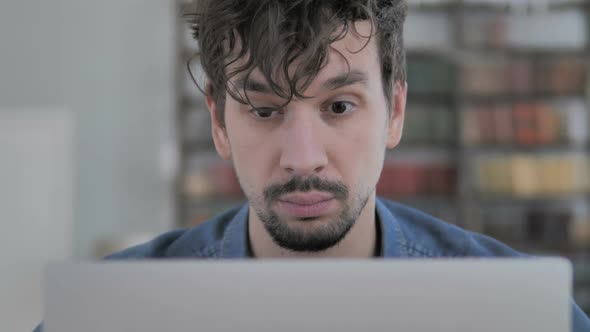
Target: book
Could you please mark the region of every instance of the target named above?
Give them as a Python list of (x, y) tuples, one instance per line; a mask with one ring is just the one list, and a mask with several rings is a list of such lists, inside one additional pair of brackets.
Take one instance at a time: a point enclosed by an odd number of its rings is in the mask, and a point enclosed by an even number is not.
[(478, 111), (472, 106), (468, 106), (468, 108), (461, 113), (462, 123), (462, 140), (466, 145), (470, 146), (474, 146), (482, 143), (480, 137), (479, 125), (478, 120)]
[(455, 127), (454, 125), (455, 121), (453, 113), (448, 109), (444, 107), (438, 107), (430, 110), (429, 117), (429, 126), (430, 136), (431, 142), (436, 144), (445, 143), (451, 143), (455, 134)]
[(556, 143), (558, 140), (558, 136), (559, 132), (558, 127), (559, 126), (558, 119), (554, 110), (548, 105), (544, 103), (537, 103), (533, 106), (537, 115), (537, 144), (545, 144)]
[(515, 103), (513, 111), (515, 140), (517, 144), (524, 146), (531, 146), (538, 143), (538, 114), (535, 109), (534, 106), (528, 103)]
[(492, 111), (494, 127), (494, 143), (505, 145), (512, 144), (514, 139), (512, 109), (509, 104), (501, 104), (494, 106)]
[(511, 172), (512, 191), (515, 196), (529, 197), (533, 196), (539, 192), (538, 187), (538, 178), (536, 164), (534, 159), (526, 156), (515, 156), (511, 158), (510, 167)]
[(509, 82), (511, 89), (511, 93), (524, 95), (531, 93), (533, 89), (532, 70), (532, 65), (530, 61), (526, 59), (519, 59), (515, 60), (509, 64), (510, 69), (508, 74)]
[(588, 141), (588, 107), (585, 102), (577, 98), (570, 98), (559, 102), (559, 104), (565, 112), (566, 117), (564, 120), (566, 128), (567, 140), (574, 145), (585, 145)]
[(481, 143), (486, 144), (495, 143), (495, 123), (493, 113), (490, 107), (486, 106), (479, 106), (479, 107), (476, 113), (478, 118), (477, 122), (479, 130), (480, 140)]

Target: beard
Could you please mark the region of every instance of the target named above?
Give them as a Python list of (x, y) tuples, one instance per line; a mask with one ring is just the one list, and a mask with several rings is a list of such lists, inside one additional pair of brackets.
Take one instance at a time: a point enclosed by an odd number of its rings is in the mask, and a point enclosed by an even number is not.
[[(267, 187), (264, 191), (263, 197), (249, 197), (252, 208), (262, 222), (266, 230), (276, 245), (288, 250), (298, 252), (320, 252), (332, 247), (339, 243), (349, 232), (365, 206), (370, 196), (370, 191), (351, 198), (347, 186), (341, 182), (335, 182), (323, 180), (316, 176), (305, 178), (294, 177), (284, 184), (275, 184)], [(330, 193), (341, 203), (342, 209), (338, 215), (327, 220), (317, 220), (320, 218), (300, 218), (290, 222), (283, 220), (273, 211), (272, 206), (282, 195), (294, 192), (308, 192), (313, 190)], [(303, 223), (315, 223), (314, 227), (299, 227)]]

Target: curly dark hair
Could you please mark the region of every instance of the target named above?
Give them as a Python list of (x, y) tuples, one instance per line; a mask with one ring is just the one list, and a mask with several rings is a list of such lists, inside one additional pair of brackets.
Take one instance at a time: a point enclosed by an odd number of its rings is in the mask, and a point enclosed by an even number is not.
[(190, 69), (190, 61), (198, 56), (209, 83), (209, 91), (200, 91), (210, 94), (221, 112), (218, 116), (223, 124), (226, 91), (235, 99), (244, 104), (251, 104), (248, 98), (230, 86), (232, 77), (243, 74), (246, 79), (255, 68), (261, 72), (273, 92), (289, 102), (293, 97), (305, 98), (302, 93), (326, 64), (330, 45), (350, 32), (357, 33), (354, 22), (369, 21), (371, 25), (371, 34), (367, 39), (377, 35), (384, 93), (390, 106), (394, 82), (406, 81), (405, 54), (403, 43), (403, 26), (407, 12), (406, 0), (197, 0), (192, 10), (185, 13), (194, 37), (198, 41), (199, 52), (188, 61), (189, 72), (196, 82)]

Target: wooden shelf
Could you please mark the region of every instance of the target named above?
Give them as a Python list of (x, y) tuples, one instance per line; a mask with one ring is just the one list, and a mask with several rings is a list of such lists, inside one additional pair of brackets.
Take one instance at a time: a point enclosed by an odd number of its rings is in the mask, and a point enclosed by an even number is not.
[(459, 100), (464, 103), (485, 104), (498, 104), (507, 103), (547, 101), (569, 98), (577, 98), (582, 99), (586, 98), (585, 93), (581, 88), (580, 90), (566, 93), (546, 92), (536, 92), (517, 94), (510, 94), (502, 93), (485, 95), (469, 93), (461, 93), (459, 96)]
[(466, 154), (476, 154), (480, 155), (485, 154), (551, 154), (574, 153), (588, 153), (588, 145), (576, 146), (577, 145), (562, 143), (564, 144), (553, 144), (529, 146), (511, 145), (465, 145), (464, 148)]
[(586, 0), (568, 0), (554, 1), (551, 3), (545, 3), (535, 0), (528, 0), (528, 2), (516, 4), (510, 0), (440, 0), (409, 0), (409, 10), (424, 11), (443, 10), (454, 11), (452, 10), (478, 11), (493, 11), (500, 14), (505, 13), (515, 12), (533, 14), (538, 12), (555, 11), (574, 8), (582, 8), (590, 6)]
[(556, 195), (558, 194), (548, 195), (539, 195), (523, 196), (510, 194), (475, 193), (471, 199), (471, 204), (488, 206), (501, 205), (526, 205), (534, 207), (545, 207), (547, 208), (557, 206), (570, 206), (573, 201), (590, 197), (588, 193), (571, 193)]

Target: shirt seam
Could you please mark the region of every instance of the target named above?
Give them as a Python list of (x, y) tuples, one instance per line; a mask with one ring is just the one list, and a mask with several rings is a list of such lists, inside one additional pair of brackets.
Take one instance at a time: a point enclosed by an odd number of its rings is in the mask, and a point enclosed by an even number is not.
[(224, 253), (225, 253), (224, 249), (226, 245), (227, 241), (227, 238), (232, 234), (234, 226), (234, 221), (232, 218), (232, 220), (229, 224), (222, 237), (221, 240), (219, 248), (219, 253), (218, 257), (224, 257)]
[(212, 244), (207, 246), (201, 247), (197, 249), (195, 248), (193, 251), (194, 254), (200, 257), (213, 258), (218, 257), (216, 254), (217, 250), (216, 249), (216, 244)]
[[(386, 224), (389, 223), (393, 228), (393, 234), (394, 240), (397, 245), (397, 251), (396, 256), (406, 257), (410, 257), (407, 247), (408, 242), (406, 237), (404, 233), (401, 228), (399, 221), (392, 211), (382, 200), (378, 198), (376, 206), (377, 212), (379, 213), (379, 217), (383, 227), (387, 227)], [(383, 242), (383, 247), (385, 247), (385, 243), (390, 241), (391, 239), (383, 237), (382, 240)], [(382, 236), (384, 236), (386, 233), (382, 231)]]
[(427, 248), (418, 244), (414, 244), (406, 243), (405, 248), (410, 252), (416, 253), (427, 257), (451, 257), (449, 258), (458, 257), (464, 257), (465, 255), (460, 253), (448, 254)]
[(406, 237), (401, 228), (398, 221), (394, 218), (397, 218), (391, 214), (392, 216), (392, 221), (394, 225), (394, 228), (398, 235), (397, 240), (398, 244), (398, 248), (400, 252), (400, 256), (409, 256), (408, 246), (408, 242)]
[(417, 255), (423, 256), (430, 257), (434, 257), (438, 256), (434, 254), (434, 251), (430, 250), (427, 249), (419, 245), (406, 243), (404, 246), (408, 253), (408, 256), (419, 256)]

